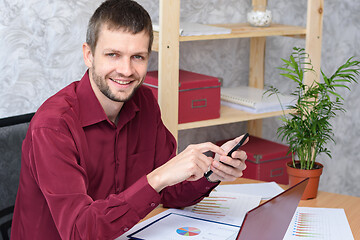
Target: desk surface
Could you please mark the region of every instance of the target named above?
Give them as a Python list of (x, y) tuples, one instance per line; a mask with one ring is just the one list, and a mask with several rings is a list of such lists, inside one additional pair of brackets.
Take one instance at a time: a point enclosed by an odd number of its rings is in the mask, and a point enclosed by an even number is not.
[[(346, 214), (351, 229), (354, 237), (354, 239), (360, 239), (360, 198), (358, 197), (319, 191), (317, 198), (309, 200), (301, 200), (298, 206), (305, 207), (311, 207), (334, 208), (343, 208)], [(262, 181), (241, 178), (233, 182), (221, 183), (224, 184), (230, 184), (253, 183), (257, 183)], [(149, 218), (158, 214), (167, 209), (160, 207), (153, 210), (145, 219)]]

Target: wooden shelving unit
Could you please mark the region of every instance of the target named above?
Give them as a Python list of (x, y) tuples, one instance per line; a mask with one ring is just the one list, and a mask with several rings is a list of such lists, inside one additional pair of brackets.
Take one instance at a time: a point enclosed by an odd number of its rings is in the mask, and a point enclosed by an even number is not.
[[(281, 115), (282, 111), (258, 114), (253, 114), (246, 112), (237, 110), (222, 106), (219, 119), (215, 119), (182, 124), (178, 124), (178, 112), (179, 46), (180, 42), (191, 41), (201, 41), (219, 39), (242, 38), (250, 38), (249, 81), (249, 86), (263, 88), (264, 84), (264, 68), (266, 37), (273, 36), (283, 36), (300, 38), (304, 38), (306, 42), (306, 50), (309, 54), (316, 71), (319, 72), (320, 68), (321, 52), (323, 5), (324, 0), (308, 0), (307, 7), (307, 22), (306, 27), (285, 25), (273, 23), (270, 27), (259, 28), (253, 27), (246, 23), (228, 24), (220, 24), (214, 25), (229, 28), (232, 30), (230, 34), (195, 36), (179, 36), (180, 0), (160, 0), (160, 32), (154, 32), (154, 37), (153, 50), (159, 52), (159, 103), (162, 113), (164, 123), (177, 139), (179, 130), (189, 129), (244, 121), (248, 121), (248, 130), (250, 134), (257, 136), (261, 136), (262, 132), (262, 123), (261, 119)], [(266, 5), (268, 0), (252, 0), (253, 6)], [(305, 83), (309, 84), (313, 80), (309, 77), (305, 75)]]

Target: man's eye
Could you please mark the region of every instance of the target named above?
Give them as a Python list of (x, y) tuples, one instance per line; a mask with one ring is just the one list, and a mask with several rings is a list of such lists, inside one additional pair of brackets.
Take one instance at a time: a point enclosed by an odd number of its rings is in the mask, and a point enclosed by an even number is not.
[(134, 58), (139, 60), (143, 60), (144, 58), (144, 57), (139, 55), (135, 55)]
[(110, 57), (116, 57), (116, 54), (114, 53), (107, 53), (106, 55)]

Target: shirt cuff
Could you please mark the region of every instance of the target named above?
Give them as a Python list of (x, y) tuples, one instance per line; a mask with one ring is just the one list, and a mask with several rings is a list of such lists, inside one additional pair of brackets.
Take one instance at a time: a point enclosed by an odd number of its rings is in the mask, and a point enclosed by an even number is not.
[(145, 175), (133, 184), (129, 189), (125, 191), (125, 199), (130, 206), (138, 213), (138, 215), (141, 219), (145, 217), (145, 216), (159, 205), (161, 200), (160, 194), (155, 191), (149, 184)]
[(207, 195), (205, 196), (208, 196), (213, 189), (221, 183), (219, 182), (210, 182), (204, 177), (202, 177), (202, 178), (197, 181), (196, 181), (193, 183), (196, 189), (200, 192)]

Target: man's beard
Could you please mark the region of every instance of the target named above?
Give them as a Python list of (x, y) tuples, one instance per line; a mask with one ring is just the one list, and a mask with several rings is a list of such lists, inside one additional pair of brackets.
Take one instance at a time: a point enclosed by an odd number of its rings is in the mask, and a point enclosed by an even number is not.
[[(113, 101), (118, 102), (125, 102), (129, 100), (134, 94), (139, 87), (142, 85), (140, 84), (133, 89), (129, 96), (122, 98), (118, 96), (111, 92), (110, 88), (106, 82), (105, 78), (102, 77), (96, 74), (94, 68), (92, 68), (92, 78), (98, 87), (101, 92), (108, 98)], [(142, 81), (141, 82), (142, 84)]]

